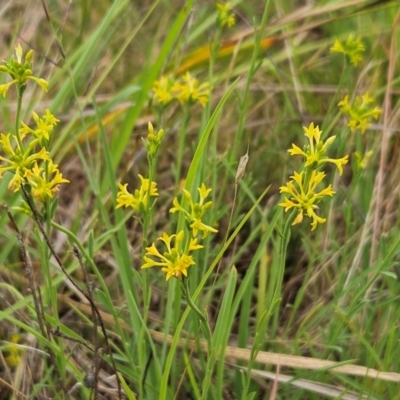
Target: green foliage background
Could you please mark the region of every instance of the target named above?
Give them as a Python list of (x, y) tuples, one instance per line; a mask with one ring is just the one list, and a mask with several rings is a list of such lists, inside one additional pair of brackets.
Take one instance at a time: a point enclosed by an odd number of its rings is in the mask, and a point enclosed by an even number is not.
[[(198, 49), (207, 49), (216, 36), (216, 11), (214, 1), (59, 1), (28, 2), (16, 0), (0, 3), (0, 59), (9, 59), (17, 43), (34, 50), (34, 73), (50, 81), (49, 94), (29, 86), (24, 100), (23, 121), (28, 121), (33, 109), (38, 113), (48, 107), (61, 122), (53, 139), (52, 155), (70, 184), (60, 190), (56, 222), (72, 233), (53, 230), (51, 240), (72, 278), (83, 286), (83, 275), (70, 245), (80, 245), (95, 290), (95, 299), (105, 323), (124, 390), (128, 398), (202, 398), (202, 381), (209, 373), (211, 382), (207, 398), (321, 399), (321, 387), (315, 391), (295, 385), (307, 380), (330, 385), (331, 398), (396, 399), (400, 391), (399, 300), (399, 171), (399, 7), (396, 1), (319, 1), (313, 4), (296, 1), (231, 1), (238, 22), (216, 39), (239, 44), (229, 55), (195, 63), (190, 70), (201, 82), (209, 81), (213, 88), (209, 107), (192, 106), (183, 149), (178, 150), (184, 113), (177, 103), (165, 110), (162, 125), (166, 132), (155, 173), (160, 194), (149, 235), (144, 239), (139, 224), (127, 213), (114, 209), (118, 181), (137, 187), (137, 173), (145, 174), (148, 168), (141, 138), (147, 135), (147, 122), (160, 123), (150, 91), (155, 80), (194, 59)], [(93, 364), (93, 354), (72, 338), (92, 342), (94, 329), (90, 309), (51, 258), (46, 263), (41, 236), (27, 216), (13, 211), (39, 280), (48, 324), (64, 333), (48, 342), (38, 331), (37, 319), (20, 255), (18, 243), (5, 211), (0, 214), (0, 341), (0, 398), (90, 398), (94, 394), (81, 383)], [(164, 231), (174, 229), (177, 222), (167, 214), (175, 194), (175, 180), (183, 184), (204, 182), (213, 189), (212, 221), (217, 221), (219, 234), (210, 238), (190, 274), (190, 289), (199, 307), (207, 310), (212, 330), (215, 368), (208, 372), (199, 322), (189, 310), (175, 279), (166, 283), (160, 270), (149, 270), (144, 279), (142, 264), (142, 241), (153, 242)], [(303, 129), (312, 121), (320, 126), (325, 135), (337, 135), (337, 154), (349, 154), (351, 160), (340, 178), (332, 168), (330, 178), (337, 192), (332, 201), (321, 204), (320, 214), (327, 217), (327, 222), (311, 233), (308, 220), (292, 228), (284, 272), (279, 269), (279, 232), (287, 217), (278, 207), (280, 187), (300, 164), (286, 152), (292, 143), (304, 145)], [(336, 104), (346, 95), (361, 95), (368, 91), (384, 111), (362, 137), (351, 134)], [(343, 41), (351, 34), (361, 37), (366, 49), (363, 62), (355, 69), (340, 55), (328, 53), (336, 37)], [(101, 365), (99, 398), (118, 398), (109, 356), (105, 355)], [(259, 351), (307, 357), (303, 367), (277, 362), (257, 362), (252, 358)], [(0, 132), (12, 132), (16, 98), (0, 99)], [(6, 362), (8, 341), (17, 333), (23, 346), (20, 363), (11, 369)], [(0, 200), (10, 208), (21, 204), (21, 196), (7, 191), (8, 176), (0, 181)], [(375, 153), (362, 173), (356, 173), (354, 151), (361, 148)], [(68, 394), (62, 392), (53, 366), (40, 351), (51, 347)], [(248, 152), (249, 162), (235, 194), (235, 176), (239, 158)], [(312, 359), (351, 364), (344, 374), (330, 370)], [(391, 373), (384, 380), (364, 376), (355, 365)], [(291, 377), (289, 384), (275, 381), (276, 370)], [(143, 295), (143, 278), (150, 289), (148, 309)], [(264, 37), (274, 37), (272, 46), (258, 47)], [(252, 349), (243, 359), (235, 354), (237, 348)], [(260, 36), (252, 34), (253, 26), (264, 26)], [(281, 302), (273, 303), (275, 289)]]

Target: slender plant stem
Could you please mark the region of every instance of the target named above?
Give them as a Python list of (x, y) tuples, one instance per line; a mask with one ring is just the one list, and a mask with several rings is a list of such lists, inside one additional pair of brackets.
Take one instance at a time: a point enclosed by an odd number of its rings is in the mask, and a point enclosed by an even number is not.
[(290, 228), (295, 218), (298, 211), (295, 208), (291, 213), (287, 219), (283, 229), (282, 236), (280, 244), (279, 259), (279, 275), (278, 280), (276, 283), (275, 289), (271, 304), (273, 305), (277, 300), (280, 292), (283, 280), (286, 263), (286, 258), (287, 248), (290, 238), (291, 232)]
[(201, 312), (201, 311), (196, 305), (193, 301), (190, 295), (188, 280), (189, 279), (184, 279), (182, 286), (184, 295), (189, 305), (199, 318), (203, 332), (206, 338), (207, 344), (207, 351), (208, 355), (211, 349), (211, 340), (212, 336), (210, 327), (206, 318), (205, 314)]
[(19, 132), (20, 122), (20, 115), (22, 106), (23, 90), (21, 86), (22, 85), (17, 85), (17, 106), (15, 120), (15, 133), (18, 143), (22, 153), (24, 149), (21, 137)]
[(183, 121), (178, 133), (179, 137), (178, 138), (178, 152), (176, 169), (175, 182), (175, 193), (177, 193), (179, 185), (179, 180), (181, 176), (182, 161), (184, 157), (184, 153), (185, 139), (187, 135), (188, 124), (190, 119), (190, 103), (187, 103), (183, 110)]

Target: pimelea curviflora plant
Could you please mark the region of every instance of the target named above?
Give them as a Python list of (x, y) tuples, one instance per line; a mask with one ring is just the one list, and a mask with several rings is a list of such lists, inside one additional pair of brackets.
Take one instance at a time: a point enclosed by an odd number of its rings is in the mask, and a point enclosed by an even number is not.
[(4, 177), (6, 172), (11, 173), (12, 177), (8, 186), (10, 190), (17, 192), (23, 190), (24, 196), (27, 203), (31, 196), (43, 205), (57, 193), (61, 184), (70, 182), (63, 178), (62, 174), (50, 156), (49, 149), (53, 130), (59, 121), (52, 114), (49, 109), (46, 109), (44, 115), (40, 116), (33, 111), (32, 115), (35, 126), (31, 128), (19, 118), (21, 110), (23, 96), (29, 81), (37, 83), (46, 92), (49, 84), (43, 79), (34, 76), (32, 70), (32, 62), (33, 50), (29, 51), (24, 58), (22, 48), (19, 44), (15, 49), (16, 57), (0, 66), (0, 71), (9, 74), (13, 80), (0, 86), (0, 92), (5, 97), (10, 87), (15, 85), (17, 93), (17, 108), (15, 122), (15, 131), (11, 133), (0, 133), (0, 150), (5, 155), (0, 155), (0, 178)]
[(211, 331), (208, 321), (207, 314), (202, 312), (192, 299), (189, 288), (190, 271), (196, 264), (193, 253), (204, 248), (201, 242), (210, 233), (217, 233), (216, 229), (205, 223), (205, 215), (212, 206), (212, 201), (206, 201), (212, 189), (206, 187), (204, 183), (197, 188), (199, 199), (196, 201), (188, 190), (184, 189), (181, 202), (176, 196), (173, 201), (173, 205), (170, 209), (171, 214), (177, 213), (182, 215), (186, 226), (177, 229), (176, 233), (168, 233), (164, 231), (155, 244), (154, 241), (150, 246), (146, 246), (149, 226), (155, 202), (149, 200), (158, 196), (157, 186), (154, 180), (154, 165), (163, 134), (163, 129), (155, 135), (153, 125), (148, 125), (149, 133), (147, 138), (144, 142), (148, 155), (148, 159), (150, 170), (150, 179), (146, 179), (139, 175), (141, 186), (132, 193), (128, 193), (126, 185), (119, 184), (119, 191), (117, 195), (117, 208), (124, 207), (131, 207), (139, 216), (135, 216), (143, 227), (143, 262), (141, 266), (143, 273), (143, 290), (145, 299), (149, 290), (146, 275), (148, 268), (159, 267), (165, 275), (165, 280), (170, 281), (173, 277), (180, 283), (182, 292), (188, 304), (198, 318), (209, 348), (211, 348)]
[(317, 215), (318, 205), (324, 197), (332, 197), (335, 193), (330, 184), (323, 189), (319, 190), (317, 188), (323, 181), (326, 175), (324, 171), (320, 171), (321, 167), (327, 163), (333, 163), (337, 168), (340, 175), (343, 173), (343, 165), (349, 161), (347, 155), (338, 159), (331, 158), (326, 155), (329, 148), (336, 138), (334, 135), (328, 138), (325, 142), (321, 140), (322, 131), (312, 123), (307, 127), (303, 127), (304, 133), (309, 142), (303, 149), (294, 144), (288, 151), (292, 156), (299, 155), (304, 158), (304, 163), (299, 172), (295, 171), (289, 182), (280, 188), (280, 192), (286, 194), (284, 201), (278, 205), (284, 207), (286, 212), (293, 208), (297, 213), (292, 223), (294, 225), (302, 222), (305, 215), (312, 219), (311, 230), (315, 230), (319, 222), (323, 223), (327, 220)]
[[(0, 72), (8, 74), (12, 80), (0, 86), (0, 92), (4, 97), (9, 94), (12, 86), (16, 87), (17, 97), (17, 106), (15, 116), (15, 126), (12, 132), (0, 133), (0, 179), (9, 179), (8, 189), (16, 193), (21, 193), (23, 205), (12, 209), (24, 212), (31, 216), (34, 222), (34, 228), (32, 236), (36, 243), (40, 257), (39, 268), (34, 270), (20, 230), (10, 210), (6, 207), (8, 215), (17, 234), (22, 256), (22, 260), (28, 280), (29, 293), (32, 297), (39, 328), (37, 334), (45, 344), (49, 364), (56, 375), (62, 392), (68, 397), (68, 391), (63, 379), (66, 374), (67, 357), (57, 357), (62, 346), (58, 347), (59, 328), (51, 324), (58, 324), (45, 318), (48, 313), (58, 317), (57, 294), (57, 287), (54, 283), (52, 265), (49, 258), (53, 258), (63, 274), (78, 292), (88, 300), (92, 307), (94, 323), (100, 325), (109, 352), (108, 338), (100, 313), (96, 307), (89, 281), (85, 279), (88, 290), (82, 289), (71, 276), (51, 242), (51, 228), (65, 232), (75, 244), (73, 253), (79, 261), (81, 267), (87, 277), (82, 255), (95, 268), (92, 258), (72, 232), (53, 221), (58, 202), (57, 195), (60, 185), (70, 183), (63, 176), (50, 154), (53, 131), (60, 121), (51, 113), (50, 109), (46, 109), (42, 115), (32, 111), (32, 123), (25, 122), (20, 119), (24, 94), (28, 85), (36, 83), (47, 93), (48, 83), (43, 79), (35, 76), (33, 72), (33, 50), (28, 51), (24, 56), (22, 47), (18, 45), (15, 49), (15, 56), (0, 65)], [(91, 387), (94, 392), (94, 398), (97, 398), (98, 388), (97, 384), (100, 359), (97, 353), (98, 345), (97, 331), (93, 336), (94, 370), (94, 382)], [(15, 367), (20, 358), (16, 348), (19, 338), (17, 334), (11, 338), (8, 348), (9, 357), (6, 361), (10, 367)], [(114, 373), (117, 373), (112, 354), (109, 354)], [(117, 377), (118, 392), (121, 396), (121, 385)], [(43, 281), (44, 289), (40, 288), (39, 281)], [(35, 321), (29, 329), (35, 330)], [(42, 290), (47, 293), (45, 302)]]
[(346, 41), (342, 42), (337, 39), (335, 40), (334, 44), (330, 49), (330, 53), (341, 53), (349, 58), (350, 62), (353, 66), (357, 67), (362, 60), (363, 59), (362, 54), (365, 50), (365, 47), (360, 38), (353, 39), (353, 35), (349, 35)]

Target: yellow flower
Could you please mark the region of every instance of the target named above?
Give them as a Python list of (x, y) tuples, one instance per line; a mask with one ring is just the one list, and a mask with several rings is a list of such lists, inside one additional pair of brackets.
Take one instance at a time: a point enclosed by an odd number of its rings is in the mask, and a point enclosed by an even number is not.
[(155, 81), (152, 88), (153, 92), (153, 96), (156, 101), (162, 105), (165, 105), (172, 101), (174, 97), (171, 90), (174, 83), (173, 78), (169, 76), (162, 76), (159, 80)]
[(40, 118), (35, 112), (31, 113), (36, 124), (37, 128), (35, 129), (30, 128), (29, 126), (22, 121), (21, 122), (20, 134), (22, 139), (28, 134), (30, 133), (39, 140), (39, 142), (43, 145), (45, 140), (47, 143), (50, 139), (53, 129), (60, 121), (54, 117), (51, 113), (49, 109), (45, 109), (45, 114)]
[(217, 230), (203, 223), (202, 219), (207, 210), (212, 206), (212, 201), (204, 203), (205, 200), (208, 196), (212, 189), (207, 189), (204, 182), (198, 190), (200, 196), (200, 200), (198, 203), (194, 203), (190, 192), (183, 188), (183, 193), (188, 202), (189, 210), (183, 208), (176, 197), (174, 198), (173, 203), (174, 207), (170, 208), (170, 213), (183, 212), (185, 215), (186, 220), (187, 220), (192, 231), (193, 237), (196, 237), (199, 231), (203, 232), (203, 238), (205, 238), (209, 232), (214, 233), (218, 232)]
[(308, 128), (304, 126), (303, 128), (305, 135), (309, 141), (309, 145), (305, 146), (303, 150), (294, 144), (292, 144), (292, 148), (287, 151), (292, 155), (301, 155), (305, 157), (305, 167), (309, 167), (312, 169), (316, 169), (323, 164), (328, 162), (335, 164), (341, 176), (343, 172), (343, 167), (341, 166), (348, 162), (348, 155), (339, 159), (334, 159), (326, 157), (325, 155), (329, 147), (334, 141), (336, 137), (334, 136), (330, 137), (324, 142), (320, 140), (322, 131), (320, 131), (318, 126), (314, 127), (314, 123), (311, 123)]
[(331, 185), (319, 192), (315, 192), (316, 188), (321, 182), (325, 176), (325, 172), (318, 172), (313, 170), (309, 179), (306, 183), (305, 175), (305, 171), (300, 172), (300, 174), (294, 171), (294, 176), (291, 176), (292, 180), (288, 182), (286, 186), (280, 186), (280, 193), (287, 193), (290, 197), (285, 197), (283, 202), (278, 205), (285, 208), (285, 212), (292, 208), (298, 209), (298, 214), (292, 225), (294, 225), (302, 222), (304, 213), (312, 219), (311, 228), (312, 231), (316, 229), (318, 223), (324, 223), (326, 219), (318, 216), (315, 212), (318, 208), (317, 204), (321, 201), (324, 196), (331, 196), (335, 193), (332, 189)]
[(0, 71), (6, 72), (11, 76), (12, 80), (6, 84), (0, 85), (0, 93), (5, 97), (8, 90), (13, 84), (17, 84), (20, 88), (24, 89), (26, 84), (27, 80), (32, 80), (38, 84), (43, 90), (47, 92), (48, 88), (48, 82), (43, 79), (33, 76), (32, 67), (32, 61), (33, 51), (31, 50), (26, 54), (23, 63), (22, 56), (22, 48), (20, 44), (15, 48), (16, 54), (16, 59), (11, 59), (10, 62), (4, 61), (2, 66), (0, 64)]
[(59, 185), (63, 183), (69, 183), (68, 180), (63, 178), (62, 174), (58, 169), (58, 165), (54, 164), (51, 159), (44, 168), (39, 167), (36, 162), (32, 170), (26, 170), (25, 176), (27, 180), (31, 187), (32, 195), (40, 201), (44, 203), (47, 197), (52, 198), (53, 194), (57, 193), (59, 189)]
[(148, 154), (148, 156), (154, 158), (157, 154), (164, 134), (164, 130), (160, 129), (157, 134), (154, 134), (154, 130), (153, 126), (150, 121), (149, 123), (148, 121), (148, 132), (147, 140), (142, 139)]
[(357, 170), (361, 170), (366, 168), (369, 161), (372, 157), (373, 156), (373, 152), (374, 151), (370, 150), (364, 156), (359, 152), (355, 152), (354, 154), (356, 162), (356, 166)]
[(232, 12), (231, 14), (232, 8), (231, 4), (228, 2), (226, 3), (217, 3), (216, 8), (217, 6), (217, 14), (218, 12), (217, 20), (218, 24), (222, 27), (224, 26), (228, 26), (228, 28), (234, 25), (236, 21), (235, 16)]
[[(26, 149), (21, 149), (15, 136), (10, 134), (5, 135), (1, 132), (0, 137), (0, 146), (6, 154), (7, 158), (0, 155), (0, 161), (6, 162), (4, 166), (0, 166), (0, 179), (2, 178), (2, 174), (7, 171), (14, 172), (14, 176), (9, 185), (9, 189), (15, 191), (15, 192), (19, 190), (21, 185), (25, 182), (26, 172), (32, 169), (35, 163), (51, 160), (49, 154), (45, 148), (41, 148), (39, 152), (33, 152), (38, 143), (37, 139), (32, 140), (28, 145)], [(12, 146), (10, 136), (15, 142), (15, 146)]]
[[(162, 254), (160, 253), (154, 243), (149, 247), (146, 248), (146, 254), (144, 258), (145, 263), (140, 267), (143, 269), (158, 266), (156, 267), (161, 267), (162, 271), (166, 273), (166, 278), (167, 282), (171, 277), (174, 277), (181, 280), (183, 276), (187, 277), (188, 273), (188, 268), (195, 264), (193, 257), (189, 254), (193, 251), (202, 248), (203, 246), (197, 244), (197, 239), (191, 238), (187, 250), (183, 250), (184, 232), (183, 230), (176, 234), (168, 235), (165, 231), (159, 239), (163, 242), (167, 249), (167, 251)], [(174, 240), (174, 246), (170, 245)], [(157, 261), (150, 257), (158, 259)]]
[(357, 96), (352, 106), (349, 102), (349, 97), (347, 94), (345, 97), (338, 105), (342, 112), (348, 115), (349, 119), (348, 125), (352, 131), (359, 129), (363, 135), (370, 124), (372, 119), (377, 120), (381, 113), (381, 109), (373, 105), (374, 99), (366, 92), (362, 97)]
[(144, 214), (148, 210), (150, 206), (149, 201), (149, 197), (157, 197), (158, 195), (156, 182), (151, 182), (151, 188), (149, 179), (145, 179), (142, 175), (138, 174), (141, 181), (140, 189), (135, 190), (134, 194), (129, 193), (127, 189), (127, 184), (123, 185), (119, 182), (118, 186), (120, 190), (117, 195), (117, 204), (116, 208), (125, 207), (131, 207), (137, 212)]
[(19, 346), (18, 345), (20, 338), (18, 334), (13, 334), (10, 339), (10, 340), (5, 347), (5, 351), (7, 355), (5, 359), (9, 368), (15, 368), (19, 363), (21, 359), (21, 350)]
[(204, 107), (208, 101), (210, 93), (210, 85), (206, 83), (199, 84), (199, 81), (190, 74), (188, 71), (182, 78), (182, 82), (175, 82), (171, 90), (175, 98), (183, 105), (187, 103), (194, 103), (198, 102)]
[(365, 47), (362, 42), (360, 38), (354, 39), (352, 35), (349, 35), (348, 39), (343, 44), (336, 38), (334, 45), (330, 49), (330, 53), (342, 53), (348, 56), (352, 65), (357, 66), (362, 60), (362, 54), (365, 50)]

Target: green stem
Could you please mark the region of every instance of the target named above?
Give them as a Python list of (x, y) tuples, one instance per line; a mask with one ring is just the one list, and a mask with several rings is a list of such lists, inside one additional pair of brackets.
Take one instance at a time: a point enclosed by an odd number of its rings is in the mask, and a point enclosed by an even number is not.
[(184, 279), (182, 283), (182, 287), (184, 295), (188, 303), (188, 304), (194, 312), (195, 312), (199, 319), (201, 324), (200, 324), (207, 341), (207, 353), (209, 356), (211, 349), (211, 336), (212, 338), (211, 330), (206, 317), (205, 314), (200, 311), (200, 310), (193, 301), (190, 295), (189, 287), (188, 283), (188, 279)]
[(187, 129), (190, 118), (190, 106), (189, 101), (185, 106), (183, 111), (184, 113), (183, 117), (183, 121), (178, 133), (178, 152), (176, 169), (175, 182), (175, 193), (178, 193), (179, 181), (181, 174), (182, 161), (184, 157), (184, 150), (185, 140), (187, 133)]
[(190, 307), (195, 313), (198, 317), (200, 321), (200, 325), (205, 336), (207, 341), (207, 368), (203, 383), (202, 395), (201, 399), (205, 399), (207, 395), (208, 389), (210, 385), (212, 372), (214, 363), (211, 359), (211, 341), (212, 337), (211, 330), (206, 317), (200, 310), (193, 301), (191, 297), (189, 288), (188, 279), (184, 279), (182, 283), (182, 287), (183, 293)]
[(21, 137), (20, 136), (19, 130), (20, 124), (20, 116), (22, 105), (23, 91), (24, 91), (21, 87), (21, 85), (17, 85), (17, 106), (15, 120), (15, 132), (19, 147), (20, 147), (22, 154), (24, 151), (24, 149)]
[(71, 241), (75, 244), (86, 260), (92, 269), (96, 274), (96, 277), (98, 271), (97, 267), (87, 251), (75, 234), (66, 228), (65, 228), (52, 220), (51, 221), (51, 226), (62, 232), (66, 234)]
[(278, 298), (281, 288), (283, 280), (286, 263), (287, 248), (290, 238), (291, 233), (290, 228), (295, 218), (298, 211), (295, 208), (291, 213), (287, 219), (282, 233), (282, 237), (280, 242), (279, 259), (279, 265), (278, 280), (275, 287), (274, 294), (272, 300), (271, 305), (274, 305)]

